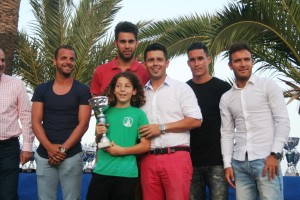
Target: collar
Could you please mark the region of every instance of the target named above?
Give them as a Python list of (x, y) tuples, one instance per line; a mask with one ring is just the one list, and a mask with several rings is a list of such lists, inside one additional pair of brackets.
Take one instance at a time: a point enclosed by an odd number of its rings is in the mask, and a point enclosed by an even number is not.
[[(132, 64), (129, 69), (126, 70), (133, 71), (137, 71), (138, 69), (139, 64), (140, 64), (136, 58), (135, 58)], [(111, 61), (112, 65), (112, 69), (120, 69), (120, 67), (118, 65), (117, 61), (118, 57), (116, 57)]]
[[(246, 84), (244, 88), (248, 86), (247, 85), (251, 83), (251, 84), (255, 84), (257, 81), (258, 77), (252, 74)], [(243, 88), (239, 88), (235, 82), (233, 85), (233, 88), (239, 90)]]
[(0, 82), (4, 80), (4, 77), (7, 76), (3, 73), (4, 74), (0, 75)]
[[(159, 88), (163, 86), (163, 85), (170, 86), (172, 81), (171, 80), (171, 79), (167, 74), (166, 77), (164, 81), (160, 87)], [(145, 85), (144, 88), (145, 90), (152, 89), (153, 89), (151, 82), (151, 78)]]

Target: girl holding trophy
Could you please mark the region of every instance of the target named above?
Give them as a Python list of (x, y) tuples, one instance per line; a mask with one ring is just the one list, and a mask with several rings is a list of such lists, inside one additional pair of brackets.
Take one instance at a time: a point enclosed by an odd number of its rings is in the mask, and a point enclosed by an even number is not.
[(136, 158), (135, 154), (139, 154), (147, 152), (150, 150), (150, 140), (144, 138), (140, 138), (138, 130), (140, 126), (148, 124), (148, 121), (145, 113), (139, 109), (145, 102), (144, 90), (137, 77), (132, 72), (122, 72), (114, 76), (114, 77), (104, 93), (108, 98), (109, 106), (105, 112), (106, 119), (108, 127), (107, 127), (101, 122), (96, 125), (96, 138), (105, 133), (110, 141), (110, 145), (109, 147), (98, 150), (98, 157), (95, 168), (93, 170), (92, 178), (89, 187), (87, 197), (88, 200), (109, 199), (135, 199), (135, 189), (137, 184), (138, 170)]

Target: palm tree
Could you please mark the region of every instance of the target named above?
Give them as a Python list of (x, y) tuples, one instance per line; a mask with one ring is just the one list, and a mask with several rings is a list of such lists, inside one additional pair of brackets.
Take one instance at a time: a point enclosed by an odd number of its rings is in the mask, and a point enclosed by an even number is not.
[(6, 66), (5, 73), (11, 75), (12, 73), (13, 60), (13, 56), (15, 51), (18, 25), (19, 14), (20, 0), (1, 0), (0, 7), (0, 39), (0, 48), (1, 48), (5, 51), (6, 59)]
[[(295, 99), (300, 100), (300, 86), (299, 88), (300, 77), (300, 4), (298, 0), (243, 0), (230, 3), (227, 7), (213, 15), (203, 15), (201, 16), (196, 14), (189, 16), (180, 17), (176, 19), (164, 20), (147, 25), (143, 30), (144, 37), (146, 38), (152, 35), (152, 39), (163, 43), (167, 46), (171, 56), (181, 55), (186, 53), (187, 46), (196, 41), (204, 41), (208, 46), (212, 56), (215, 57), (226, 51), (230, 44), (237, 41), (245, 41), (249, 43), (252, 48), (256, 62), (261, 64), (259, 71), (263, 71), (276, 70), (276, 76), (283, 76), (282, 80), (293, 88), (284, 91), (285, 97), (291, 97), (291, 100)], [(211, 65), (211, 73), (213, 73), (213, 69)]]
[(52, 60), (54, 56), (54, 52), (56, 48), (64, 44), (71, 44), (76, 50), (76, 66), (73, 75), (75, 79), (84, 83), (89, 84), (95, 67), (95, 63), (100, 64), (110, 60), (115, 54), (113, 43), (113, 38), (108, 34), (108, 30), (116, 14), (120, 8), (119, 4), (122, 0), (81, 0), (79, 4), (75, 6), (72, 1), (58, 0), (29, 0), (37, 21), (32, 24), (33, 34), (29, 35), (24, 32), (19, 33), (17, 44), (16, 64), (13, 72), (24, 80), (29, 88), (33, 89), (38, 85), (55, 77), (55, 71), (52, 65)]

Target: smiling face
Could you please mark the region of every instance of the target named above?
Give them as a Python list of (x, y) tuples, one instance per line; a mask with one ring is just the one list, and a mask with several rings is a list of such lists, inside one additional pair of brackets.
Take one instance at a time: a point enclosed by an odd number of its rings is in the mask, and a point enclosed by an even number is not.
[(116, 39), (115, 42), (115, 47), (117, 47), (118, 51), (118, 56), (123, 60), (128, 62), (129, 61), (134, 58), (134, 54), (137, 47), (138, 43), (133, 33), (127, 32), (120, 32), (118, 35), (117, 41)]
[(165, 78), (166, 74), (166, 70), (169, 64), (169, 62), (165, 56), (163, 51), (159, 50), (150, 50), (152, 51), (148, 51), (146, 55), (145, 64), (147, 70), (152, 80), (161, 80)]
[(134, 95), (136, 95), (136, 89), (134, 89), (132, 84), (130, 80), (127, 78), (123, 77), (119, 77), (117, 80), (114, 91), (114, 95), (116, 96), (117, 102), (115, 107), (126, 107), (130, 106), (131, 97)]
[(208, 67), (211, 62), (211, 57), (206, 55), (205, 51), (202, 49), (195, 49), (188, 52), (188, 60), (187, 62), (189, 67), (190, 67), (193, 77), (198, 78), (204, 77), (205, 76), (209, 76), (209, 72)]
[(5, 69), (5, 57), (4, 53), (2, 49), (0, 49), (0, 76), (4, 73)]
[(231, 62), (229, 62), (229, 67), (233, 70), (236, 80), (237, 85), (240, 87), (240, 86), (244, 86), (251, 76), (254, 62), (252, 58), (251, 53), (247, 50), (242, 50), (234, 52), (231, 56)]
[(57, 71), (57, 73), (64, 76), (65, 77), (70, 77), (74, 69), (75, 65), (75, 52), (72, 50), (62, 48), (58, 51), (57, 58), (54, 59), (53, 62), (56, 67)]

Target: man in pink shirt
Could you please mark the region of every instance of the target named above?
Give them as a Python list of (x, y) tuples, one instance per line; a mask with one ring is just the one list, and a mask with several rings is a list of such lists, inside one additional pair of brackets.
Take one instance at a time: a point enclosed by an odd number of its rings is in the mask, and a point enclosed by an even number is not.
[[(34, 138), (31, 122), (31, 105), (24, 85), (22, 81), (16, 78), (4, 74), (5, 66), (5, 55), (2, 49), (0, 49), (0, 89), (1, 93), (0, 98), (0, 199), (13, 200), (18, 199), (18, 189), (19, 167), (19, 163), (23, 164), (29, 161), (32, 156), (32, 146)], [(20, 146), (18, 137), (23, 133), (23, 144), (21, 154), (20, 151)], [(22, 129), (19, 124), (19, 120), (21, 121)]]
[(136, 25), (135, 25), (130, 22), (125, 21), (118, 23), (115, 29), (115, 43), (114, 41), (115, 46), (118, 50), (118, 56), (111, 61), (105, 64), (98, 66), (95, 71), (91, 82), (90, 91), (94, 96), (98, 96), (102, 95), (105, 89), (113, 78), (113, 76), (120, 72), (127, 71), (132, 72), (137, 75), (143, 86), (149, 80), (149, 76), (145, 68), (135, 57), (135, 51), (138, 45), (137, 37), (138, 33), (138, 29)]

